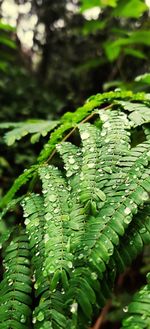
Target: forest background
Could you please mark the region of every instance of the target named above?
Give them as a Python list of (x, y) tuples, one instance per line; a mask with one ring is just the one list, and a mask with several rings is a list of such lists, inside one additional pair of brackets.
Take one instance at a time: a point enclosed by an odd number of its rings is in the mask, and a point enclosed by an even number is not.
[[(3, 134), (9, 126), (6, 122), (20, 123), (27, 120), (45, 119), (56, 120), (67, 111), (73, 111), (79, 106), (90, 96), (97, 93), (116, 89), (130, 90), (134, 92), (143, 91), (150, 92), (150, 1), (134, 0), (81, 0), (35, 0), (31, 1), (15, 0), (0, 0), (0, 120), (1, 124), (0, 153), (0, 198), (4, 195), (15, 179), (23, 170), (33, 164), (38, 154), (48, 137), (43, 136), (38, 140), (39, 136), (32, 138), (30, 142), (28, 137), (24, 137), (21, 142), (15, 141), (10, 138), (3, 138)], [(148, 263), (147, 250), (136, 261), (131, 273), (126, 274), (129, 285), (129, 289), (136, 290), (143, 282), (142, 276)], [(113, 311), (108, 314), (109, 323), (121, 320), (122, 305), (126, 303), (127, 294), (121, 293), (121, 297), (114, 299)], [(123, 290), (127, 282), (120, 279), (119, 284)], [(108, 321), (105, 326), (108, 328)]]

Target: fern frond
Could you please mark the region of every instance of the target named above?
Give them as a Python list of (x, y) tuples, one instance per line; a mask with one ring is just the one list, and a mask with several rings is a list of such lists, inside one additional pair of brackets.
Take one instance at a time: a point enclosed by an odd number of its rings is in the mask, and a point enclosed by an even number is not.
[[(118, 183), (121, 178), (123, 179), (123, 175), (122, 171), (120, 171), (118, 167), (120, 159), (125, 155), (128, 155), (130, 147), (130, 125), (128, 120), (126, 114), (119, 112), (121, 111), (111, 110), (113, 111), (108, 110), (104, 111), (98, 111), (102, 123), (101, 136), (101, 141), (102, 145), (100, 158), (99, 161), (99, 165), (100, 167), (98, 171), (99, 173), (97, 179), (99, 182), (99, 187), (102, 188), (110, 184), (115, 188), (116, 179)], [(107, 194), (107, 189), (105, 189), (105, 193)]]
[(146, 139), (149, 140), (150, 140), (150, 126), (143, 125), (143, 129), (146, 136)]
[(101, 201), (105, 201), (106, 197), (104, 193), (98, 188), (97, 179), (96, 179), (99, 166), (100, 150), (101, 144), (100, 137), (100, 133), (98, 128), (88, 123), (84, 123), (79, 125), (79, 130), (82, 142), (83, 147), (82, 148), (82, 164), (80, 176), (80, 183), (78, 191), (80, 198), (81, 203), (85, 204), (85, 208), (91, 209), (92, 212), (96, 212), (96, 202), (100, 199)]
[(73, 256), (70, 250), (70, 241), (68, 225), (69, 219), (69, 209), (68, 205), (69, 195), (66, 184), (65, 179), (61, 176), (61, 172), (56, 168), (52, 166), (44, 166), (39, 169), (39, 173), (42, 181), (43, 187), (43, 193), (45, 196), (45, 229), (45, 235), (44, 239), (45, 243), (45, 249), (46, 257), (44, 265), (46, 275), (54, 274), (57, 270), (61, 272), (64, 269), (68, 271), (73, 266), (72, 263)]
[(85, 118), (89, 114), (95, 109), (106, 102), (108, 105), (108, 103), (113, 105), (113, 101), (116, 99), (124, 99), (136, 101), (149, 101), (149, 97), (148, 94), (142, 93), (133, 94), (131, 91), (112, 91), (107, 93), (99, 94), (90, 97), (84, 105), (83, 107), (79, 107), (74, 113), (69, 112), (65, 114), (64, 115), (61, 119), (61, 126), (56, 129), (51, 135), (49, 142), (45, 144), (38, 158), (38, 162), (42, 162), (46, 161), (52, 152), (55, 148), (57, 143), (60, 143), (65, 133), (69, 130), (73, 128)]
[[(108, 267), (115, 270), (117, 274), (118, 274), (124, 271), (132, 262), (143, 249), (144, 245), (146, 245), (150, 243), (150, 208), (149, 204), (148, 204), (135, 215), (125, 234), (122, 238), (119, 244), (119, 247), (115, 247), (113, 256), (110, 260)], [(108, 234), (112, 234), (111, 233), (108, 229)]]
[(131, 112), (128, 115), (128, 117), (131, 122), (133, 127), (136, 127), (146, 123), (149, 123), (150, 121), (150, 107), (146, 106), (145, 104), (135, 103), (127, 101), (117, 101), (116, 103), (121, 105), (125, 111)]
[(0, 124), (0, 128), (4, 129), (9, 128), (13, 126), (14, 128), (10, 131), (6, 133), (5, 132), (4, 138), (7, 145), (12, 145), (23, 137), (29, 134), (33, 134), (31, 138), (31, 142), (34, 143), (38, 141), (40, 137), (40, 136), (44, 136), (44, 137), (51, 131), (59, 124), (59, 121), (55, 121), (41, 120), (35, 119), (37, 120), (29, 120), (25, 122), (14, 123), (12, 124), (10, 123)]
[(35, 273), (34, 274), (36, 278), (36, 283), (35, 285), (36, 289), (36, 293), (38, 296), (38, 287), (43, 284), (43, 277), (42, 270), (44, 259), (44, 252), (45, 254), (44, 245), (44, 226), (45, 222), (44, 217), (44, 205), (43, 198), (39, 195), (33, 193), (28, 196), (26, 196), (22, 202), (22, 206), (24, 210), (24, 214), (26, 229), (26, 231), (28, 235), (30, 250), (32, 258), (32, 265), (34, 269)]
[(32, 321), (35, 329), (41, 328), (64, 329), (67, 327), (66, 323), (67, 321), (64, 315), (64, 296), (63, 291), (53, 291), (57, 283), (58, 278), (57, 271), (53, 281), (50, 280), (49, 276), (46, 276), (44, 272), (44, 264), (46, 256), (45, 251), (44, 234), (45, 236), (44, 224), (45, 226), (44, 207), (44, 202), (43, 198), (39, 195), (33, 193), (24, 199), (22, 204), (24, 211), (25, 223), (27, 232), (29, 239), (29, 243), (31, 255), (31, 260), (32, 264), (35, 283), (34, 282), (35, 294), (39, 300), (39, 304), (35, 309), (33, 313), (33, 317)]
[(69, 200), (69, 204), (70, 220), (68, 224), (70, 229), (70, 249), (72, 253), (75, 253), (76, 249), (76, 248), (80, 242), (81, 238), (82, 235), (85, 229), (86, 217), (84, 206), (80, 203), (79, 196), (80, 175), (79, 175), (81, 168), (82, 163), (81, 148), (77, 147), (71, 143), (65, 142), (61, 143), (56, 146), (56, 148), (60, 154), (64, 162), (66, 171), (66, 176), (68, 180)]
[(150, 283), (149, 281), (150, 273), (147, 274), (148, 284), (146, 285), (142, 288), (134, 295), (130, 304), (126, 307), (127, 317), (127, 318), (123, 320), (123, 326), (120, 328), (137, 329), (149, 329), (150, 327)]
[[(88, 250), (84, 253), (84, 257), (89, 257), (90, 253), (97, 241), (97, 250), (95, 255), (93, 255), (93, 260), (96, 259), (96, 263), (100, 256), (106, 260), (113, 251), (113, 247), (111, 241), (106, 241), (107, 248), (104, 243), (105, 239), (105, 228), (111, 227), (112, 230), (119, 235), (123, 235), (126, 228), (132, 219), (133, 215), (137, 212), (137, 208), (145, 202), (149, 197), (147, 192), (149, 192), (149, 185), (150, 181), (149, 174), (149, 169), (146, 169), (150, 160), (149, 153), (150, 143), (144, 143), (143, 149), (146, 151), (139, 158), (135, 158), (135, 161), (131, 167), (130, 167), (126, 177), (124, 177), (124, 183), (115, 181), (115, 187), (111, 182), (107, 188), (107, 199), (104, 206), (100, 211), (96, 218), (91, 218), (87, 223), (86, 228), (86, 232), (82, 239), (81, 249), (86, 246)], [(102, 256), (102, 249), (104, 254)], [(103, 266), (103, 270), (106, 268)], [(116, 238), (116, 243), (118, 241)], [(104, 231), (104, 236), (103, 233), (103, 229)], [(96, 255), (99, 254), (99, 257)], [(100, 243), (100, 239), (102, 239)]]
[[(50, 141), (46, 144), (38, 159), (38, 163), (18, 178), (9, 192), (1, 201), (1, 207), (5, 206), (13, 197), (18, 190), (37, 170), (42, 184), (41, 196), (30, 192), (23, 202), (26, 230), (29, 241), (32, 271), (34, 283), (34, 295), (36, 302), (32, 320), (34, 329), (87, 329), (99, 307), (103, 307), (106, 299), (110, 296), (113, 283), (116, 275), (130, 265), (132, 261), (142, 249), (150, 240), (149, 196), (150, 192), (150, 143), (148, 130), (149, 114), (149, 97), (142, 93), (135, 95), (131, 92), (124, 92), (117, 91), (108, 93), (95, 95), (81, 108), (74, 113), (68, 113), (63, 116), (59, 126), (51, 135)], [(132, 148), (130, 135), (140, 123), (145, 133), (141, 137), (147, 136), (145, 141)], [(49, 161), (56, 151), (60, 153), (64, 166), (60, 169), (42, 162)], [(65, 141), (77, 128), (81, 137), (81, 145), (77, 146)], [(5, 261), (11, 263), (11, 269), (15, 269), (16, 248), (10, 252), (6, 249)], [(18, 263), (28, 257), (28, 247), (23, 240), (25, 248), (19, 248)], [(92, 124), (86, 122), (98, 114), (100, 119)], [(6, 275), (6, 284), (2, 297), (9, 292), (9, 285), (7, 281), (7, 270)], [(22, 272), (28, 267), (20, 263)], [(23, 327), (13, 327), (17, 328), (26, 328), (26, 322)], [(4, 309), (2, 298), (0, 300)], [(17, 282), (18, 291), (20, 286)]]
[(81, 152), (80, 148), (76, 146), (71, 143), (67, 142), (62, 142), (61, 144), (57, 144), (56, 147), (57, 151), (58, 151), (62, 158), (64, 163), (64, 167), (66, 171), (66, 177), (68, 177), (69, 178), (78, 173), (80, 166), (81, 168), (81, 163), (82, 159), (81, 156)]
[(31, 306), (32, 302), (31, 295), (32, 289), (31, 285), (29, 253), (28, 239), (23, 229), (21, 232), (17, 232), (19, 235), (12, 240), (9, 246), (5, 249), (4, 254), (4, 263), (3, 261), (4, 269), (4, 274), (2, 282), (0, 284), (0, 328), (10, 329), (23, 329), (31, 327)]

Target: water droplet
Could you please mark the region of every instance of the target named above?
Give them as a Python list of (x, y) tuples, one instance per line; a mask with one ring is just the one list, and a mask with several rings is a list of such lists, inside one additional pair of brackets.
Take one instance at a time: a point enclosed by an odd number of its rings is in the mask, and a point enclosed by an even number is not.
[(25, 225), (28, 225), (30, 223), (30, 219), (28, 218), (26, 218), (25, 221)]
[(56, 195), (51, 194), (48, 198), (49, 201), (54, 202), (56, 201), (57, 197)]
[(37, 320), (39, 321), (43, 321), (44, 319), (44, 313), (40, 311), (37, 316)]
[(92, 147), (88, 150), (90, 150), (90, 152), (94, 152), (94, 147)]
[(70, 312), (74, 314), (75, 313), (76, 313), (78, 308), (78, 304), (75, 302), (71, 304), (73, 305), (70, 306)]
[(46, 194), (48, 191), (49, 190), (43, 190), (43, 194)]
[(22, 314), (20, 320), (21, 323), (25, 323), (26, 322), (26, 318), (24, 314)]
[(140, 230), (140, 232), (141, 234), (146, 233), (146, 228), (144, 227), (143, 226)]
[(90, 135), (89, 134), (88, 132), (83, 132), (81, 135), (82, 140), (84, 140), (88, 139)]
[(72, 157), (71, 156), (68, 160), (68, 161), (70, 164), (74, 164), (75, 163), (75, 159)]
[(67, 264), (69, 268), (72, 268), (73, 266), (72, 262), (70, 261), (68, 261)]
[(147, 317), (146, 314), (143, 314), (141, 318), (143, 319), (141, 320), (146, 320)]
[(123, 310), (125, 313), (128, 312), (128, 306), (124, 306)]
[(124, 211), (125, 214), (127, 215), (131, 213), (131, 209), (128, 207), (126, 207)]
[(50, 174), (46, 174), (45, 177), (46, 179), (50, 179)]
[(90, 163), (86, 166), (88, 166), (88, 168), (94, 168), (95, 166), (95, 164), (94, 163)]
[(59, 213), (59, 208), (55, 208), (54, 211), (55, 214)]
[(144, 202), (145, 201), (149, 199), (149, 194), (147, 192), (143, 192), (141, 196), (141, 198)]
[(49, 274), (50, 274), (54, 273), (55, 269), (54, 266), (50, 266), (48, 269)]
[(106, 135), (106, 131), (105, 130), (101, 132), (101, 135), (102, 137)]
[(49, 213), (48, 212), (45, 216), (46, 221), (48, 221), (52, 219), (54, 217)]
[(110, 257), (113, 253), (113, 248), (109, 248), (108, 250), (108, 254)]
[(91, 273), (91, 277), (93, 280), (97, 280), (98, 277), (96, 273), (94, 272)]
[(49, 241), (49, 236), (50, 235), (46, 234), (45, 233), (44, 240), (45, 243)]
[(150, 284), (150, 272), (149, 273), (148, 272), (146, 276), (148, 284)]
[(35, 291), (36, 290), (37, 290), (39, 286), (37, 282), (34, 284)]
[(131, 218), (132, 217), (128, 216), (124, 218), (124, 222), (125, 224), (129, 224), (131, 220)]
[(74, 170), (78, 170), (79, 168), (79, 166), (78, 165), (74, 165), (73, 168)]

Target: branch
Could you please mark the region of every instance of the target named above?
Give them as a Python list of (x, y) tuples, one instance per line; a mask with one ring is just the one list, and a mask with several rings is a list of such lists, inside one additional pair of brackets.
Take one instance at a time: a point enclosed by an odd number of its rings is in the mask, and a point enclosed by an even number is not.
[(100, 329), (101, 327), (101, 326), (105, 320), (107, 314), (111, 305), (111, 301), (110, 299), (102, 310), (102, 313), (101, 311), (100, 315), (97, 320), (93, 327), (89, 328), (92, 329)]
[[(88, 121), (96, 114), (98, 113), (96, 112), (93, 111), (93, 112), (80, 122), (80, 123), (84, 123)], [(77, 126), (75, 126), (62, 140), (62, 142), (67, 140), (74, 132), (77, 128)], [(47, 163), (52, 159), (56, 152), (56, 150), (55, 148), (49, 157), (45, 162), (46, 163)], [(109, 105), (102, 109), (105, 110), (106, 110), (112, 107), (113, 104), (111, 104)]]

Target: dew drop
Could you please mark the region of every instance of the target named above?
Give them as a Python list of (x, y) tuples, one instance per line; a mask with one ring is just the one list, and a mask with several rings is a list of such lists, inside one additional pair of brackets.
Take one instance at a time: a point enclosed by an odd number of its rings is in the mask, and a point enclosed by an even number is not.
[(40, 311), (37, 316), (37, 320), (39, 321), (43, 321), (44, 319), (44, 313)]
[(146, 276), (148, 284), (150, 284), (150, 272), (149, 273), (148, 272)]
[(147, 192), (143, 192), (141, 196), (141, 198), (144, 202), (145, 201), (149, 199), (149, 194)]
[(48, 213), (45, 215), (46, 222), (47, 221), (48, 221), (52, 219), (52, 215)]
[(21, 323), (25, 323), (26, 322), (26, 318), (24, 314), (22, 314), (20, 320)]
[(105, 130), (101, 132), (101, 135), (102, 137), (106, 135), (106, 131)]
[(81, 135), (82, 140), (84, 140), (88, 139), (90, 135), (89, 134), (88, 132), (83, 132)]
[(73, 168), (74, 170), (78, 170), (79, 168), (79, 166), (78, 165), (74, 165)]
[(128, 207), (126, 207), (124, 211), (125, 214), (127, 215), (131, 213), (131, 209)]
[(90, 163), (86, 166), (88, 166), (89, 169), (90, 167), (90, 169), (95, 167), (95, 164), (94, 163)]
[(129, 224), (131, 220), (130, 216), (126, 216), (128, 217), (125, 217), (124, 222), (125, 224)]
[(146, 228), (144, 227), (140, 229), (140, 232), (141, 234), (146, 233)]
[(75, 301), (70, 307), (70, 312), (74, 314), (75, 312), (76, 314), (78, 307), (78, 305)]
[(37, 281), (34, 285), (35, 290), (39, 289), (37, 288), (39, 287)]
[(73, 266), (72, 262), (70, 261), (68, 261), (67, 264), (69, 268), (72, 268)]
[(56, 195), (52, 194), (48, 197), (48, 199), (49, 201), (54, 202), (55, 202), (57, 198)]
[(75, 159), (72, 157), (71, 156), (68, 160), (68, 161), (70, 164), (74, 164), (75, 163)]
[(28, 225), (30, 223), (30, 219), (28, 218), (26, 218), (25, 221), (25, 225)]
[(50, 235), (46, 234), (45, 233), (44, 240), (45, 243), (49, 241), (49, 236)]
[(90, 152), (94, 152), (94, 147), (91, 147), (90, 150)]
[(124, 306), (123, 311), (123, 312), (127, 313), (125, 312), (128, 312), (128, 306)]
[(91, 273), (91, 277), (93, 280), (97, 280), (98, 277), (96, 273), (94, 272)]
[(48, 174), (46, 174), (45, 177), (46, 179), (50, 179), (50, 175)]
[(55, 208), (54, 211), (55, 214), (59, 213), (59, 208)]

